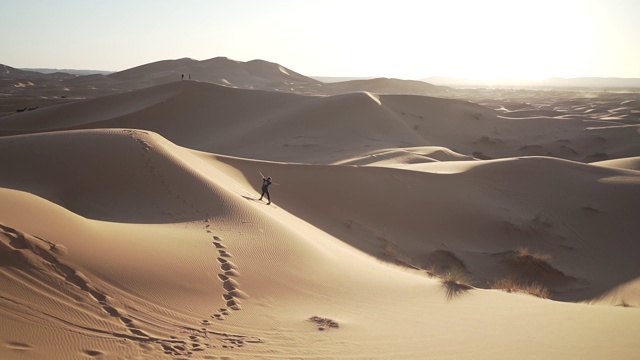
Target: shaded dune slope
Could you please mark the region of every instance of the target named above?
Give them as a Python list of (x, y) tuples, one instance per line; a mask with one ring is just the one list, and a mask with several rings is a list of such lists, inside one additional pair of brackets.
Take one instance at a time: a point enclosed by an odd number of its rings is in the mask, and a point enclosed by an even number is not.
[[(206, 83), (184, 81), (93, 99), (49, 107), (36, 112), (20, 113), (0, 118), (0, 135), (11, 135), (47, 131), (98, 128), (131, 128), (154, 131), (178, 145), (202, 151), (265, 160), (316, 163), (335, 163), (377, 150), (425, 146), (442, 146), (464, 155), (485, 158), (538, 155), (559, 157), (579, 161), (598, 161), (612, 158), (637, 156), (640, 152), (637, 126), (613, 126), (592, 121), (545, 118), (511, 119), (500, 117), (495, 111), (470, 102), (411, 95), (374, 95), (367, 93), (355, 93), (332, 96), (308, 96), (229, 88)], [(614, 145), (624, 140), (625, 146)]]
[[(631, 255), (639, 250), (633, 238), (640, 230), (636, 221), (637, 207), (619, 205), (635, 195), (640, 179), (639, 172), (604, 168), (549, 158), (536, 157), (498, 161), (460, 162), (456, 172), (450, 168), (443, 174), (437, 164), (422, 164), (415, 171), (373, 167), (313, 166), (254, 162), (232, 158), (218, 159), (240, 169), (250, 178), (259, 166), (284, 186), (273, 191), (279, 205), (316, 226), (366, 252), (378, 257), (392, 254), (395, 259), (426, 270), (434, 264), (428, 260), (434, 252), (447, 251), (465, 263), (477, 286), (487, 287), (495, 280), (511, 273), (502, 263), (506, 255), (521, 248), (550, 255), (553, 266), (566, 275), (558, 282), (532, 277), (531, 282), (542, 283), (552, 289), (554, 298), (573, 301), (597, 299), (615, 287), (637, 278), (640, 274)], [(604, 271), (615, 263), (616, 271)]]

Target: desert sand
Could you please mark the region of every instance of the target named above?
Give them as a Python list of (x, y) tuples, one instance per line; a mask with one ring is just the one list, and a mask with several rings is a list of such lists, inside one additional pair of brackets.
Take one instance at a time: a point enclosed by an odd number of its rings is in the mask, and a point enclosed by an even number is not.
[[(637, 94), (545, 91), (459, 90), (380, 79), (327, 86), (276, 64), (261, 62), (243, 63), (216, 60), (220, 73), (208, 74), (206, 64), (184, 60), (155, 63), (115, 74), (54, 80), (5, 71), (0, 134), (0, 359), (638, 359), (640, 355), (640, 205), (640, 101)], [(261, 173), (273, 177), (271, 205), (260, 199)], [(167, 74), (194, 73), (193, 81), (182, 81)], [(37, 109), (15, 112), (9, 109), (38, 105)], [(57, 88), (72, 80), (83, 87)], [(420, 93), (428, 88), (440, 94), (435, 97)], [(18, 85), (41, 86), (30, 93)]]

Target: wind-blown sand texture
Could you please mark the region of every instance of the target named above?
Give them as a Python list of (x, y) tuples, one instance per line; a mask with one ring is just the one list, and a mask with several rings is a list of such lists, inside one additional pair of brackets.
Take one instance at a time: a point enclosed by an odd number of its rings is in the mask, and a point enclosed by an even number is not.
[[(408, 94), (358, 91), (323, 96), (302, 84), (300, 93), (237, 88), (201, 81), (172, 81), (124, 92), (105, 90), (104, 95), (63, 102), (0, 117), (0, 359), (335, 359), (637, 359), (640, 354), (640, 242), (640, 137), (636, 94), (610, 94), (577, 100), (582, 94), (531, 93), (526, 97), (458, 92), (457, 99)], [(259, 200), (260, 172), (274, 178), (272, 206)], [(116, 76), (156, 81), (157, 71), (134, 69)], [(271, 65), (250, 75), (279, 82)]]

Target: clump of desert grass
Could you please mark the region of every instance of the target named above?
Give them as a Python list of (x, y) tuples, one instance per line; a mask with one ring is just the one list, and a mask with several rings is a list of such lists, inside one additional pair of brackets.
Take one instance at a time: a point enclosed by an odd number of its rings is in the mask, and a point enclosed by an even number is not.
[(530, 276), (539, 275), (559, 275), (563, 274), (549, 264), (552, 258), (550, 255), (538, 252), (534, 253), (524, 246), (515, 251), (511, 252), (505, 257), (504, 261), (509, 265), (516, 268), (522, 272)]
[(634, 306), (628, 303), (623, 299), (622, 299), (620, 303), (617, 306), (629, 308), (627, 307), (634, 307)]
[(424, 269), (428, 276), (432, 278), (439, 278), (442, 285), (445, 290), (447, 299), (450, 300), (473, 288), (469, 276), (470, 272), (467, 268), (463, 261), (458, 258), (453, 252), (446, 250), (436, 250), (423, 257), (420, 261), (421, 268)]
[(440, 278), (441, 283), (446, 293), (447, 300), (451, 300), (459, 296), (473, 288), (470, 280), (468, 277), (468, 270), (461, 268), (455, 268), (443, 274), (438, 275)]
[(337, 322), (331, 319), (317, 316), (313, 316), (307, 319), (307, 320), (316, 324), (318, 330), (323, 331), (326, 329), (331, 328), (339, 328), (339, 326)]
[(536, 296), (544, 299), (548, 299), (550, 295), (550, 290), (542, 285), (535, 283), (528, 283), (523, 281), (519, 281), (511, 276), (507, 278), (499, 279), (493, 283), (492, 288), (497, 289), (503, 290), (510, 293), (524, 293)]

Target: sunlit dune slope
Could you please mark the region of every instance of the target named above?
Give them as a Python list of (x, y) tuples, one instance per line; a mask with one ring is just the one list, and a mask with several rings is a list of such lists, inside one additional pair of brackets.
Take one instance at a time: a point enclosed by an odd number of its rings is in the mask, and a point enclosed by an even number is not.
[(456, 153), (446, 148), (435, 146), (427, 146), (423, 147), (419, 147), (396, 149), (386, 149), (362, 154), (354, 158), (335, 163), (338, 165), (369, 165), (393, 167), (403, 167), (406, 165), (426, 163), (441, 161), (458, 161), (473, 160), (472, 157)]
[(611, 160), (602, 161), (598, 162), (594, 162), (593, 165), (596, 165), (608, 167), (626, 169), (640, 171), (640, 157), (634, 157), (630, 158), (623, 158)]

